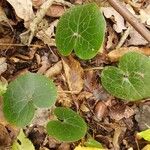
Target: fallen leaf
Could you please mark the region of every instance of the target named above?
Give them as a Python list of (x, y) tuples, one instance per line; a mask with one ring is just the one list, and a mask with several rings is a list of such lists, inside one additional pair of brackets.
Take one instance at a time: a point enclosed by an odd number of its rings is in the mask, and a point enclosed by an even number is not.
[(128, 118), (134, 115), (134, 113), (135, 113), (133, 109), (128, 106), (127, 106), (123, 104), (119, 104), (119, 103), (115, 105), (110, 108), (109, 115), (111, 118), (117, 121), (118, 121), (124, 118)]
[(26, 22), (32, 20), (34, 16), (34, 13), (32, 7), (32, 1), (30, 0), (7, 0), (12, 6), (14, 9), (18, 17), (19, 17), (25, 21)]
[(102, 148), (95, 148), (89, 147), (85, 147), (78, 145), (80, 146), (78, 146), (73, 150), (106, 150)]
[(145, 140), (150, 142), (150, 129), (145, 130), (138, 133), (137, 134), (138, 137), (141, 138), (145, 139)]
[(138, 123), (138, 125), (141, 131), (142, 130), (146, 130), (149, 126), (150, 128), (150, 119), (148, 119), (150, 115), (150, 104), (146, 104), (144, 105), (140, 105), (139, 109), (136, 111), (135, 119)]
[(131, 29), (129, 34), (130, 38), (127, 42), (127, 44), (128, 46), (133, 45), (133, 46), (144, 45), (148, 44), (148, 43), (136, 30), (132, 28), (133, 29)]
[(122, 47), (117, 49), (110, 51), (112, 52), (109, 52), (107, 56), (108, 56), (108, 57), (111, 62), (115, 62), (119, 60), (124, 54), (131, 51), (140, 52), (143, 54), (148, 55), (146, 56), (150, 56), (150, 48), (148, 48), (142, 47), (144, 48), (140, 47), (142, 48), (136, 47)]
[(114, 24), (113, 26), (114, 30), (118, 33), (120, 33), (124, 30), (126, 29), (125, 22), (124, 24), (124, 19), (114, 8), (110, 7), (103, 7), (102, 10), (104, 14), (104, 16), (107, 18), (111, 18), (109, 19), (113, 20)]
[(0, 60), (0, 75), (6, 71), (7, 70), (7, 66), (6, 59), (5, 57), (1, 57)]
[(140, 9), (139, 13), (140, 13), (139, 17), (142, 23), (146, 23), (145, 24), (150, 26), (150, 5), (148, 5), (147, 8), (143, 9)]
[(37, 38), (41, 40), (46, 44), (50, 46), (53, 46), (51, 45), (55, 46), (55, 42), (53, 40), (52, 36), (55, 36), (54, 32), (56, 25), (57, 27), (58, 20), (59, 19), (56, 20), (51, 23), (50, 23), (49, 27), (44, 30), (42, 27), (42, 30), (38, 31), (36, 35)]
[(62, 106), (67, 107), (71, 107), (72, 105), (72, 101), (73, 103), (71, 96), (69, 94), (65, 93), (65, 92), (60, 85), (57, 87), (58, 95), (57, 102), (61, 104)]
[(63, 15), (65, 11), (65, 10), (64, 6), (60, 5), (52, 5), (48, 10), (46, 14), (47, 15), (53, 17), (59, 17)]
[(70, 145), (69, 143), (62, 143), (58, 148), (57, 150), (71, 150)]
[(70, 90), (71, 91), (72, 91), (76, 94), (78, 94), (83, 88), (83, 69), (80, 64), (80, 63), (71, 56), (69, 56), (68, 59), (64, 58), (62, 59), (64, 71), (65, 71), (65, 75), (67, 80), (68, 86)]
[(47, 0), (32, 0), (32, 2), (34, 7), (38, 8)]
[(44, 74), (50, 65), (47, 54), (44, 55), (46, 56), (42, 56), (41, 61), (41, 66), (38, 71), (37, 73), (42, 74)]
[(60, 61), (58, 62), (47, 70), (45, 73), (46, 78), (47, 77), (50, 77), (55, 76), (61, 73), (62, 69), (62, 61)]

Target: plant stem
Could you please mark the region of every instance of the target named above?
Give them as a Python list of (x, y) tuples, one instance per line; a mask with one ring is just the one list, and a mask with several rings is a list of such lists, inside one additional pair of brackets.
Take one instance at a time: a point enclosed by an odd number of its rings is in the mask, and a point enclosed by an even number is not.
[(143, 24), (138, 21), (136, 17), (134, 17), (134, 15), (127, 9), (121, 4), (122, 3), (118, 1), (120, 0), (107, 0), (113, 8), (125, 18), (135, 29), (135, 30), (141, 34), (141, 36), (143, 36), (150, 44), (150, 32)]

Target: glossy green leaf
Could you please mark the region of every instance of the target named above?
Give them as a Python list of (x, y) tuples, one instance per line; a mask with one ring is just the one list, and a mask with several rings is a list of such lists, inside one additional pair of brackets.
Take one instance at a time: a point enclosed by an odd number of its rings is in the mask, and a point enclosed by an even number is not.
[(144, 131), (138, 133), (138, 137), (139, 136), (144, 139), (148, 141), (150, 141), (150, 129), (148, 129)]
[(82, 59), (90, 59), (94, 57), (97, 54), (103, 43), (105, 32), (105, 28), (106, 24), (103, 16), (98, 7), (95, 3), (91, 3), (89, 4), (82, 5), (78, 6), (75, 6), (67, 11), (60, 19), (56, 30), (56, 44), (59, 51), (62, 55), (68, 56), (72, 51), (74, 48), (76, 55)]
[(35, 150), (34, 146), (33, 145), (29, 139), (27, 138), (23, 132), (23, 130), (21, 129), (16, 141), (13, 143), (11, 150)]
[(92, 147), (99, 148), (103, 148), (102, 144), (95, 140), (91, 138), (89, 138), (85, 143), (84, 145), (87, 147)]
[(47, 130), (48, 134), (60, 141), (71, 142), (76, 141), (80, 139), (85, 136), (87, 130), (87, 126), (85, 122), (77, 113), (72, 110), (68, 108), (60, 107), (59, 107), (54, 110), (54, 114), (57, 116), (58, 120), (54, 120), (49, 122), (47, 125)]
[(107, 67), (102, 71), (101, 78), (102, 84), (105, 89), (112, 95), (122, 99), (130, 101), (139, 100), (150, 97), (150, 59), (146, 56), (142, 54), (134, 52), (129, 52), (122, 56), (119, 63), (118, 68), (113, 66)]
[(4, 95), (4, 106), (3, 108), (4, 114), (6, 118), (9, 122), (18, 126), (24, 126), (28, 124), (32, 119), (34, 115), (36, 106), (37, 107), (50, 107), (55, 102), (57, 94), (55, 85), (54, 84), (51, 80), (41, 75), (36, 74), (32, 73), (28, 73), (18, 78), (10, 83), (6, 92)]

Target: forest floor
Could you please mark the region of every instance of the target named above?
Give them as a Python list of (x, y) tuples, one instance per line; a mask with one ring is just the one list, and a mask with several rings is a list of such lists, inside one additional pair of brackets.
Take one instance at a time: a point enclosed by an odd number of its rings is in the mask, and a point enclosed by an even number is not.
[[(148, 42), (139, 34), (135, 30), (130, 24), (105, 1), (96, 1), (102, 8), (107, 24), (107, 30), (103, 47), (102, 52), (92, 59), (84, 62), (73, 54), (67, 57), (62, 57), (58, 52), (55, 43), (55, 30), (59, 19), (66, 10), (73, 5), (87, 3), (87, 1), (79, 0), (75, 0), (55, 2), (49, 9), (43, 18), (31, 42), (30, 46), (24, 46), (23, 41), (20, 40), (20, 35), (29, 29), (29, 21), (36, 12), (45, 1), (46, 0), (26, 0), (19, 3), (19, 0), (14, 1), (12, 0), (0, 0), (0, 74), (1, 80), (9, 83), (19, 76), (28, 72), (32, 72), (45, 75), (53, 80), (57, 87), (58, 91), (58, 96), (56, 106), (63, 106), (71, 108), (80, 114), (85, 120), (89, 128), (88, 132), (93, 138), (101, 143), (106, 149), (115, 150), (140, 150), (149, 143), (142, 139), (138, 139), (136, 135), (137, 132), (142, 131), (150, 127), (150, 103), (149, 98), (140, 102), (129, 102), (118, 99), (107, 93), (101, 85), (101, 72), (104, 66), (112, 65), (116, 65), (118, 60), (122, 53), (133, 49), (145, 51), (150, 51)], [(51, 111), (48, 109), (39, 109), (31, 125), (23, 129), (26, 135), (32, 142), (37, 150), (56, 150), (70, 150), (75, 148), (79, 144), (83, 143), (85, 139), (72, 143), (62, 143), (47, 135), (44, 126), (51, 117)], [(133, 13), (135, 17), (139, 19), (149, 30), (150, 28), (150, 0), (122, 0), (124, 6)], [(16, 138), (18, 133), (18, 129), (7, 123), (3, 116), (2, 107), (3, 99), (1, 97), (0, 102), (0, 150), (9, 150), (11, 145)], [(109, 56), (110, 52), (116, 50), (114, 56)], [(33, 10), (30, 6), (30, 2), (33, 6)], [(68, 85), (71, 85), (71, 91)]]

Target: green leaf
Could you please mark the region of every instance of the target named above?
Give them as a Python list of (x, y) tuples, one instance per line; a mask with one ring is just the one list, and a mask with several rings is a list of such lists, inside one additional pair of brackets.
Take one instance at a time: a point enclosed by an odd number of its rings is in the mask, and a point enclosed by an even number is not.
[(37, 107), (49, 107), (54, 104), (57, 95), (56, 88), (53, 82), (49, 79), (41, 75), (36, 74), (32, 73), (28, 73), (18, 78), (10, 83), (6, 92), (4, 95), (4, 106), (3, 108), (4, 114), (7, 120), (11, 123), (16, 125), (17, 126), (24, 126), (28, 124), (32, 119), (34, 115), (36, 106)]
[(1, 96), (6, 92), (7, 88), (7, 84), (0, 81), (0, 96)]
[(91, 138), (90, 137), (87, 141), (87, 143), (86, 141), (84, 145), (87, 147), (92, 147), (99, 148), (103, 148), (102, 144), (95, 140)]
[(21, 129), (16, 141), (13, 143), (12, 148), (11, 150), (35, 150), (34, 146), (33, 145), (29, 139), (27, 138), (23, 132), (23, 130)]
[(102, 71), (101, 78), (102, 84), (105, 89), (112, 95), (122, 99), (130, 101), (141, 100), (141, 99), (150, 97), (150, 59), (146, 56), (142, 54), (134, 52), (130, 52), (128, 53), (127, 53), (121, 58), (119, 63), (118, 68), (113, 66), (107, 67)]
[(148, 129), (146, 130), (139, 133), (138, 132), (138, 136), (139, 136), (144, 139), (148, 141), (150, 141), (150, 129)]
[(87, 130), (87, 126), (83, 119), (75, 112), (69, 108), (59, 107), (54, 110), (54, 114), (57, 116), (58, 120), (54, 120), (49, 122), (47, 125), (47, 130), (48, 134), (60, 141), (70, 142), (77, 141), (83, 137), (85, 136)]
[(75, 6), (67, 11), (60, 19), (56, 30), (56, 44), (60, 53), (61, 54), (67, 56), (71, 53), (73, 49), (78, 57), (82, 59), (90, 59), (94, 57), (97, 54), (103, 43), (105, 32), (106, 24), (103, 16), (98, 7), (95, 3), (92, 3), (83, 5), (77, 6)]

